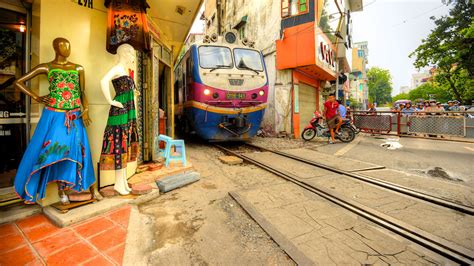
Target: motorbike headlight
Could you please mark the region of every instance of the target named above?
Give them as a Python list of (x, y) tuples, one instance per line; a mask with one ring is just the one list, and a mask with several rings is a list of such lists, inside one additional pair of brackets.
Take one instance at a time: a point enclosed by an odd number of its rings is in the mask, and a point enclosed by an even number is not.
[(259, 95), (262, 96), (264, 96), (265, 93), (262, 89), (260, 92), (259, 90)]
[(204, 95), (209, 95), (210, 94), (210, 90), (209, 89), (205, 89), (204, 91)]

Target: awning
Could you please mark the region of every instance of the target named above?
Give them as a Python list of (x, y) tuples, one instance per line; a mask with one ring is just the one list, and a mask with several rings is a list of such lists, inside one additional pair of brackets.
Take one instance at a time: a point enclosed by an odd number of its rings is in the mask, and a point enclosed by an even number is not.
[(147, 0), (150, 7), (147, 12), (154, 22), (160, 28), (165, 39), (169, 40), (169, 45), (173, 46), (173, 61), (176, 60), (195, 19), (202, 4), (203, 0)]

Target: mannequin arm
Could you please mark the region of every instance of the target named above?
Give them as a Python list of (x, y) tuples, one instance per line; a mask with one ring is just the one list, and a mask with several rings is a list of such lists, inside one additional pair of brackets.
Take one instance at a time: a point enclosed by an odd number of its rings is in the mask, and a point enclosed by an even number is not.
[(109, 104), (120, 108), (123, 108), (123, 106), (120, 102), (113, 100), (110, 94), (109, 82), (118, 72), (119, 74), (119, 70), (117, 67), (113, 67), (112, 69), (108, 71), (106, 75), (101, 79), (101, 89), (103, 93), (104, 96)]
[(29, 72), (15, 81), (14, 84), (15, 89), (19, 90), (25, 94), (29, 95), (34, 100), (40, 103), (47, 104), (49, 103), (49, 95), (41, 96), (38, 95), (34, 93), (26, 86), (25, 82), (32, 79), (37, 76), (43, 74), (47, 75), (49, 69), (48, 68), (45, 64), (40, 64), (34, 68)]
[(83, 110), (80, 116), (81, 117), (83, 118), (83, 122), (86, 127), (90, 125), (92, 122), (88, 114), (89, 108), (89, 106), (85, 91), (85, 72), (83, 67), (82, 66), (78, 66), (77, 71), (78, 69), (79, 76), (79, 80), (81, 91), (81, 101), (83, 108)]

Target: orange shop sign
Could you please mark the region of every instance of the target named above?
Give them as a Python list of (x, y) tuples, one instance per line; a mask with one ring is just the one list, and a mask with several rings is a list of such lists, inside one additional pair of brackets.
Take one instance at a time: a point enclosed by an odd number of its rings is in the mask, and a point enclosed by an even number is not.
[(323, 67), (331, 70), (335, 72), (336, 70), (336, 54), (334, 50), (330, 44), (329, 44), (325, 38), (320, 35), (318, 35), (317, 40), (318, 54), (317, 52), (318, 61)]

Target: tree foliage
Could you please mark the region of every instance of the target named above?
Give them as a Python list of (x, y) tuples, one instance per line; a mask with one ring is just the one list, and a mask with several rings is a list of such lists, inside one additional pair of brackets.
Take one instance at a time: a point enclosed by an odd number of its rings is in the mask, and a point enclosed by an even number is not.
[(431, 32), (427, 38), (422, 40), (422, 44), (409, 56), (415, 58), (414, 66), (418, 68), (429, 66), (437, 67), (436, 80), (442, 87), (446, 87), (453, 96), (459, 101), (470, 102), (474, 88), (468, 85), (473, 84), (474, 64), (474, 5), (465, 0), (451, 0), (444, 3), (452, 7), (448, 15), (438, 18), (430, 17), (434, 22), (436, 27)]
[(394, 102), (400, 100), (404, 100), (409, 99), (409, 97), (408, 93), (401, 93), (393, 97), (392, 98), (392, 102)]
[(424, 100), (434, 99), (440, 102), (445, 103), (449, 100), (451, 100), (451, 96), (446, 88), (444, 88), (441, 86), (435, 84), (429, 83), (424, 83), (409, 92), (409, 99), (413, 101), (415, 101), (418, 99), (426, 99)]
[(369, 101), (378, 103), (379, 105), (391, 102), (392, 83), (391, 78), (392, 80), (389, 70), (384, 69), (376, 67), (371, 67), (367, 73), (369, 96)]
[(402, 93), (397, 95), (392, 98), (393, 103), (398, 100), (407, 99), (415, 102), (421, 99), (425, 100), (434, 99), (440, 102), (445, 103), (453, 98), (448, 89), (437, 84), (437, 83), (428, 83), (424, 83), (412, 90), (407, 93)]

